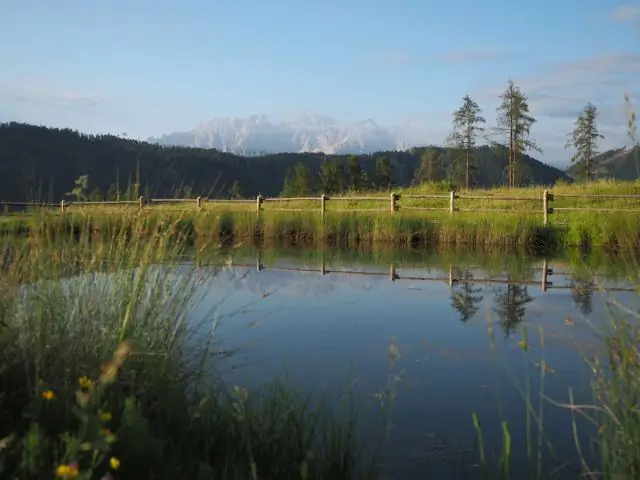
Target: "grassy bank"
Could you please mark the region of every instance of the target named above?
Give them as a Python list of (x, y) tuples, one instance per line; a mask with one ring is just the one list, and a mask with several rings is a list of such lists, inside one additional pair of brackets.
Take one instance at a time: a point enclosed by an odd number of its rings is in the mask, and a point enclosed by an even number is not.
[(119, 230), (97, 238), (84, 229), (73, 243), (36, 235), (25, 241), (0, 243), (0, 463), (0, 478), (112, 478), (204, 478), (362, 478), (363, 468), (352, 415), (332, 417), (319, 399), (310, 400), (276, 382), (260, 391), (249, 392), (221, 384), (212, 372), (218, 353), (214, 334), (194, 336), (194, 332), (213, 327), (188, 321), (187, 314), (198, 300), (197, 288), (205, 279), (200, 271), (177, 265), (184, 247), (179, 226), (171, 223), (153, 224), (145, 221), (128, 224), (133, 229), (151, 229), (141, 242)]
[[(598, 246), (634, 248), (640, 244), (640, 198), (607, 198), (602, 196), (640, 195), (640, 182), (601, 182), (577, 185), (557, 185), (550, 189), (554, 197), (548, 205), (554, 209), (549, 216), (548, 225), (543, 225), (542, 187), (461, 191), (455, 202), (455, 212), (450, 215), (448, 193), (438, 184), (428, 184), (413, 188), (398, 190), (397, 212), (391, 214), (389, 192), (362, 192), (334, 197), (326, 203), (326, 210), (322, 216), (319, 200), (293, 199), (285, 202), (275, 199), (266, 200), (257, 215), (255, 201), (249, 200), (245, 203), (203, 202), (199, 211), (195, 199), (189, 202), (150, 204), (140, 210), (136, 204), (123, 206), (70, 205), (64, 215), (57, 209), (38, 209), (0, 217), (0, 230), (7, 232), (25, 231), (34, 229), (54, 231), (64, 228), (102, 231), (117, 228), (131, 229), (130, 224), (139, 223), (139, 215), (157, 222), (158, 217), (170, 220), (191, 237), (200, 236), (212, 241), (253, 242), (277, 242), (316, 244), (329, 243), (348, 246), (387, 243), (397, 246), (440, 245), (491, 246), (524, 246), (535, 248), (554, 246)], [(422, 195), (441, 195), (443, 198), (417, 198)], [(145, 234), (144, 228), (134, 234)]]
[(442, 246), (462, 246), (480, 248), (489, 246), (524, 247), (536, 250), (554, 247), (578, 246), (582, 247), (603, 246), (613, 248), (630, 249), (640, 247), (640, 216), (603, 214), (573, 214), (565, 223), (543, 226), (538, 219), (522, 215), (469, 214), (451, 218), (447, 216), (436, 217), (417, 214), (347, 213), (327, 213), (324, 218), (303, 212), (264, 212), (258, 217), (255, 213), (223, 211), (209, 212), (172, 212), (145, 211), (114, 214), (87, 212), (62, 215), (45, 213), (29, 216), (6, 217), (1, 220), (0, 229), (7, 235), (19, 234), (37, 236), (66, 235), (69, 231), (78, 236), (84, 231), (109, 236), (115, 231), (124, 231), (131, 237), (146, 238), (152, 230), (143, 225), (161, 222), (171, 226), (176, 234), (184, 234), (193, 243), (278, 243), (317, 245), (329, 244), (350, 247), (364, 247), (379, 244), (388, 244), (395, 247)]

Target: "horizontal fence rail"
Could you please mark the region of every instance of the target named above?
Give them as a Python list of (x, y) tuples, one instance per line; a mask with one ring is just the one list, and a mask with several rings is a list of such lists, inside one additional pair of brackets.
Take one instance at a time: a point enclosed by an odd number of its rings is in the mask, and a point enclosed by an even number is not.
[[(461, 266), (449, 265), (448, 272), (441, 269), (433, 268), (440, 271), (441, 275), (427, 276), (401, 275), (397, 266), (391, 263), (387, 272), (371, 271), (342, 270), (327, 268), (324, 258), (320, 260), (320, 265), (316, 268), (305, 267), (265, 266), (262, 262), (259, 254), (254, 264), (233, 263), (229, 264), (214, 264), (219, 267), (225, 266), (229, 268), (248, 268), (255, 269), (259, 272), (265, 271), (315, 273), (322, 275), (364, 276), (369, 277), (386, 277), (391, 281), (419, 281), (445, 283), (451, 288), (463, 283), (483, 285), (524, 285), (539, 286), (542, 292), (549, 290), (566, 290), (579, 288), (575, 285), (567, 284), (555, 284), (548, 278), (554, 275), (569, 276), (569, 273), (555, 272), (553, 268), (549, 268), (547, 260), (543, 260), (541, 266), (532, 270), (539, 271), (539, 279), (480, 277), (459, 276), (462, 271), (468, 272), (475, 268), (471, 266)], [(617, 292), (637, 292), (638, 287), (603, 286), (599, 287), (597, 283), (599, 276), (593, 276), (594, 283), (592, 289), (596, 291)], [(198, 263), (197, 267), (212, 266)], [(413, 269), (407, 266), (408, 271)]]
[[(372, 195), (342, 196), (266, 197), (259, 195), (254, 199), (248, 198), (210, 198), (206, 197), (180, 198), (152, 198), (146, 199), (142, 196), (135, 200), (117, 201), (110, 200), (100, 201), (63, 201), (58, 204), (27, 202), (0, 202), (0, 213), (10, 213), (14, 210), (24, 214), (39, 208), (56, 209), (63, 213), (72, 212), (83, 207), (123, 207), (132, 206), (141, 209), (164, 206), (168, 208), (180, 207), (201, 210), (238, 205), (252, 205), (258, 217), (264, 211), (296, 212), (317, 211), (323, 218), (327, 212), (386, 212), (393, 214), (404, 211), (411, 212), (441, 212), (453, 216), (458, 213), (522, 214), (541, 217), (543, 225), (548, 225), (550, 214), (575, 212), (616, 213), (640, 215), (640, 194), (622, 195), (600, 194), (557, 194), (545, 189), (539, 196), (528, 195), (524, 196), (451, 192), (439, 194), (405, 194), (391, 193), (387, 196)], [(570, 199), (574, 203), (580, 199), (584, 199), (586, 205), (566, 205), (551, 206), (564, 199)], [(614, 205), (601, 205), (603, 200), (616, 203)], [(618, 202), (629, 201), (619, 207)], [(336, 206), (328, 209), (328, 204)]]

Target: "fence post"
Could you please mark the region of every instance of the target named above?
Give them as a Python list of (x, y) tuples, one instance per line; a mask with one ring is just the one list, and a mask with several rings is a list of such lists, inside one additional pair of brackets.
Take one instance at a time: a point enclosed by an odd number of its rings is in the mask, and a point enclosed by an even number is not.
[(389, 273), (389, 277), (391, 281), (395, 281), (399, 278), (398, 277), (396, 270), (396, 267), (394, 263), (392, 263), (391, 265), (390, 263)]
[(549, 213), (548, 202), (549, 198), (548, 197), (548, 190), (544, 190), (543, 193), (543, 199), (542, 197), (543, 203), (543, 225), (546, 226), (548, 225), (548, 211)]
[(327, 196), (324, 194), (322, 194), (321, 199), (321, 219), (324, 220), (326, 209), (326, 204)]
[(199, 195), (196, 199), (196, 204), (197, 210), (201, 210), (202, 207), (202, 203), (201, 198)]
[(455, 209), (455, 191), (450, 191), (449, 208), (449, 212), (452, 217)]
[(262, 195), (258, 195), (256, 198), (256, 214), (258, 217), (260, 216), (261, 206), (263, 202), (263, 198)]
[(139, 208), (141, 211), (144, 207), (144, 197), (142, 196), (140, 196), (138, 200), (139, 200)]
[(390, 210), (392, 214), (396, 212), (397, 210), (397, 203), (396, 203), (399, 197), (398, 194), (394, 193), (391, 193), (390, 196)]
[(553, 269), (548, 267), (548, 263), (547, 258), (543, 259), (543, 263), (541, 281), (541, 288), (542, 292), (546, 292), (548, 288), (553, 287), (553, 282), (548, 281), (548, 276), (553, 274)]
[(64, 214), (65, 212), (65, 200), (62, 200), (60, 204), (61, 213)]

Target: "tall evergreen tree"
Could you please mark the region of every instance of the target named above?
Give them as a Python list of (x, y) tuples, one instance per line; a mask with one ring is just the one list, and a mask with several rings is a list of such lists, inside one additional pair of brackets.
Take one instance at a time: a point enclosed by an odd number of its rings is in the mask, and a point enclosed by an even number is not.
[(342, 190), (342, 184), (343, 170), (339, 158), (335, 158), (330, 160), (325, 157), (320, 167), (320, 182), (323, 193), (330, 195), (338, 192)]
[(360, 161), (358, 157), (354, 155), (349, 157), (347, 165), (348, 185), (352, 190), (358, 190), (362, 188), (366, 182), (366, 175), (361, 166)]
[(307, 195), (313, 192), (313, 186), (309, 170), (302, 162), (298, 162), (295, 166), (290, 169), (285, 178), (282, 195), (286, 197), (294, 197)]
[(510, 80), (508, 86), (500, 96), (501, 102), (496, 110), (498, 115), (495, 133), (503, 138), (508, 154), (507, 169), (507, 184), (511, 187), (518, 186), (523, 172), (519, 160), (524, 153), (530, 150), (541, 151), (534, 140), (530, 139), (530, 132), (532, 125), (537, 121), (529, 114), (528, 97)]
[(442, 159), (440, 151), (435, 147), (427, 147), (420, 157), (420, 163), (418, 167), (415, 171), (412, 183), (418, 184), (437, 181), (441, 179)]
[(480, 115), (481, 110), (477, 103), (471, 99), (469, 95), (463, 96), (463, 103), (461, 107), (453, 113), (453, 131), (451, 137), (452, 143), (456, 150), (456, 163), (461, 164), (460, 167), (454, 170), (464, 172), (464, 184), (468, 190), (471, 186), (472, 174), (477, 167), (474, 162), (473, 151), (477, 144), (478, 136), (484, 132), (485, 119)]
[(376, 158), (375, 171), (375, 187), (382, 189), (390, 189), (391, 185), (392, 170), (391, 164), (389, 159), (387, 155)]
[(564, 148), (574, 148), (575, 152), (570, 161), (578, 167), (579, 173), (587, 183), (596, 175), (598, 168), (597, 158), (599, 153), (597, 144), (599, 139), (604, 139), (604, 136), (599, 133), (596, 120), (598, 115), (596, 107), (592, 103), (588, 103), (576, 121), (574, 129), (569, 135), (569, 139)]

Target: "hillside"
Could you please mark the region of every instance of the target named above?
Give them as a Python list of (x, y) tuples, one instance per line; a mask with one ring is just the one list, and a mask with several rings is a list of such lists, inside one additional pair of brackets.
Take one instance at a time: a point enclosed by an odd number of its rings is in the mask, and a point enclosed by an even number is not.
[[(607, 178), (619, 180), (635, 180), (640, 178), (639, 172), (640, 166), (640, 153), (640, 146), (633, 149), (623, 148), (609, 150), (597, 156), (596, 161), (600, 167), (596, 178)], [(568, 175), (575, 179), (578, 170), (574, 164), (566, 170)]]
[[(58, 129), (15, 123), (0, 124), (0, 200), (9, 201), (40, 200), (60, 201), (73, 188), (74, 180), (84, 174), (89, 174), (89, 191), (96, 189), (104, 195), (109, 189), (114, 190), (118, 176), (121, 189), (135, 181), (137, 164), (140, 172), (141, 193), (147, 196), (164, 197), (185, 194), (176, 190), (182, 186), (189, 186), (191, 195), (227, 195), (231, 183), (238, 180), (246, 196), (262, 195), (277, 196), (282, 190), (286, 172), (300, 161), (309, 168), (313, 179), (317, 179), (320, 166), (325, 158), (324, 154), (276, 154), (259, 157), (245, 157), (208, 149), (169, 147), (106, 135), (84, 135), (68, 129)], [(365, 172), (372, 173), (377, 159), (384, 155), (390, 159), (393, 183), (400, 186), (410, 185), (420, 161), (420, 156), (424, 149), (415, 149), (410, 152), (379, 152), (358, 157)], [(475, 154), (479, 161), (475, 184), (486, 187), (502, 184), (506, 158), (504, 153), (482, 146)], [(525, 156), (522, 161), (528, 172), (528, 183), (551, 184), (558, 180), (568, 178), (562, 171)], [(346, 161), (348, 156), (326, 156)]]

